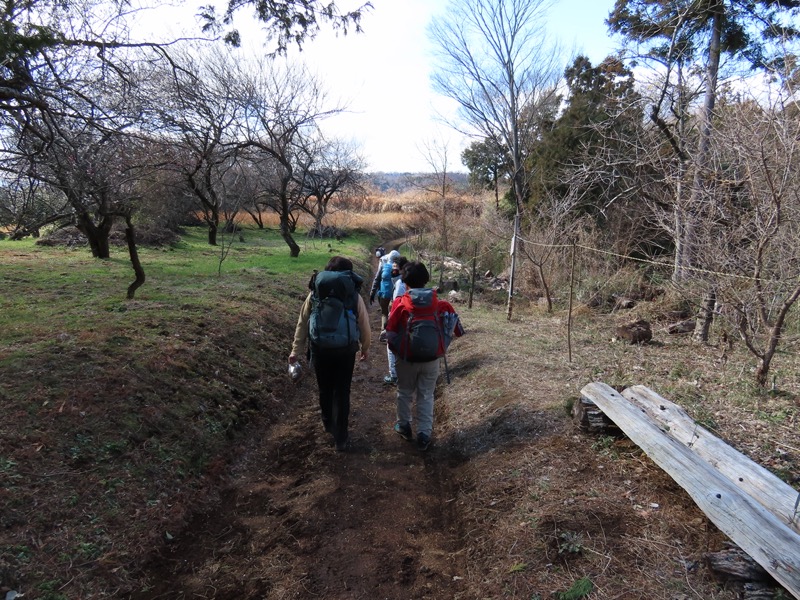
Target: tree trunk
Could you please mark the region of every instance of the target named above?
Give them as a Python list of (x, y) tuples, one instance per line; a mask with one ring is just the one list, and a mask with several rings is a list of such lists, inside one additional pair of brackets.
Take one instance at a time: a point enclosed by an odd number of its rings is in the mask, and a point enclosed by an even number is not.
[(263, 230), (264, 226), (263, 218), (260, 210), (258, 209), (251, 210), (247, 208), (244, 208), (245, 212), (249, 215), (255, 224), (257, 225), (258, 229)]
[[(684, 225), (684, 237), (683, 237), (685, 265), (694, 265), (696, 261), (695, 219), (703, 212), (703, 182), (710, 152), (713, 113), (715, 105), (717, 81), (720, 60), (723, 8), (720, 4), (712, 13), (712, 31), (708, 52), (708, 65), (706, 73), (706, 87), (704, 105), (701, 113), (700, 128), (688, 217)], [(715, 290), (709, 290), (698, 318), (694, 336), (698, 341), (707, 342), (713, 313), (713, 302), (716, 297)], [(709, 301), (712, 303), (709, 311)]]
[(323, 231), (323, 224), (322, 224), (325, 214), (325, 209), (321, 207), (317, 211), (314, 216), (315, 220), (313, 231), (315, 235), (322, 237)]
[(514, 231), (512, 239), (511, 258), (511, 267), (509, 281), (509, 286), (507, 306), (507, 320), (511, 322), (513, 311), (513, 297), (515, 278), (516, 265), (517, 247), (517, 240), (519, 228), (520, 215), (519, 210), (519, 205), (517, 205), (517, 214), (515, 215), (514, 226)]
[(710, 330), (713, 320), (714, 309), (716, 304), (716, 291), (712, 288), (708, 292), (701, 306), (694, 331), (694, 339), (700, 342), (708, 343)]
[(203, 208), (204, 220), (208, 227), (208, 243), (212, 246), (216, 246), (220, 220), (218, 206), (206, 199), (203, 203)]
[(468, 308), (472, 310), (473, 304), (473, 299), (475, 288), (476, 282), (477, 262), (478, 246), (477, 241), (474, 246), (472, 261), (471, 281), (468, 304)]
[(289, 231), (284, 231), (286, 232), (282, 232), (282, 237), (289, 247), (290, 249), (290, 257), (295, 258), (299, 256), (300, 252), (300, 248), (293, 238)]
[(676, 195), (676, 203), (674, 209), (674, 223), (673, 221), (675, 246), (674, 253), (674, 267), (672, 279), (676, 283), (686, 280), (690, 272), (686, 269), (689, 265), (686, 249), (686, 245), (685, 240), (687, 235), (686, 230), (687, 218), (683, 203), (682, 191), (683, 187), (682, 183), (679, 179), (677, 186)]
[(107, 216), (103, 216), (100, 221), (99, 225), (95, 225), (90, 216), (86, 213), (78, 214), (77, 221), (77, 227), (87, 238), (92, 254), (95, 258), (106, 259), (110, 258), (110, 251), (109, 236), (111, 228), (113, 224), (113, 217)]
[(541, 284), (545, 294), (547, 310), (548, 313), (552, 313), (552, 301), (548, 285), (547, 284), (544, 271), (542, 264), (537, 264), (537, 268), (539, 275)]
[(797, 286), (789, 296), (784, 300), (778, 313), (774, 324), (770, 329), (770, 333), (766, 348), (763, 354), (756, 372), (756, 377), (758, 384), (762, 387), (766, 385), (772, 359), (777, 350), (778, 345), (780, 341), (786, 317), (790, 309), (800, 297), (800, 286)]
[(299, 256), (300, 252), (300, 248), (293, 238), (292, 234), (293, 229), (290, 225), (288, 211), (283, 211), (280, 215), (280, 229), (282, 237), (289, 247), (290, 251), (290, 257), (295, 258)]
[(139, 258), (135, 240), (135, 231), (130, 216), (126, 216), (126, 227), (125, 234), (131, 263), (135, 273), (135, 279), (128, 288), (127, 293), (127, 299), (131, 300), (134, 299), (135, 291), (145, 283), (145, 274)]

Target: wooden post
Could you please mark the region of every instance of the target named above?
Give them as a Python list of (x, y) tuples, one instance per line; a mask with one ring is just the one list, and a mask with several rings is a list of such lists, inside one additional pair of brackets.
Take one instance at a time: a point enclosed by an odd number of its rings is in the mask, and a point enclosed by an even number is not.
[(572, 312), (574, 289), (575, 256), (575, 244), (573, 240), (572, 245), (571, 263), (570, 284), (570, 289), (568, 309), (567, 334), (568, 350), (568, 362), (571, 363), (572, 357), (571, 334)]
[(516, 265), (516, 257), (517, 239), (519, 227), (520, 216), (518, 207), (515, 215), (514, 224), (514, 231), (512, 239), (511, 252), (511, 269), (509, 281), (508, 299), (507, 308), (507, 320), (510, 321), (512, 317), (513, 307), (513, 295)]
[(476, 280), (477, 256), (478, 248), (478, 244), (479, 243), (475, 242), (473, 255), (472, 262), (472, 267), (471, 282), (468, 305), (468, 308), (471, 309), (473, 305), (473, 298)]

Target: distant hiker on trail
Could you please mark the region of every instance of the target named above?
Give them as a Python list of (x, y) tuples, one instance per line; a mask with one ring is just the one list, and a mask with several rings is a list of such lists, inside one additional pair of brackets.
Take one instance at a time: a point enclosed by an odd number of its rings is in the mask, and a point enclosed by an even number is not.
[[(396, 259), (392, 265), (392, 277), (393, 287), (392, 302), (398, 297), (404, 295), (406, 291), (406, 286), (401, 277), (401, 270), (408, 262), (407, 258), (401, 256)], [(390, 347), (387, 344), (387, 355), (389, 370), (389, 374), (383, 378), (384, 383), (388, 385), (393, 385), (397, 384), (396, 356)]]
[(378, 266), (372, 286), (370, 296), (370, 305), (373, 304), (377, 295), (378, 300), (381, 311), (381, 333), (379, 339), (382, 343), (386, 341), (386, 335), (385, 330), (392, 298), (392, 263), (401, 256), (397, 250), (393, 250), (380, 258)]
[(449, 302), (438, 300), (435, 290), (423, 287), (429, 282), (429, 272), (422, 262), (408, 262), (403, 268), (401, 278), (409, 290), (394, 301), (386, 327), (388, 344), (396, 355), (397, 391), (395, 431), (406, 440), (412, 441), (412, 403), (416, 391), (417, 447), (423, 451), (427, 450), (431, 440), (434, 410), (434, 391), (440, 368), (440, 358), (444, 357), (448, 346), (454, 337), (460, 337), (464, 332), (457, 314)]
[(295, 364), (307, 343), (317, 380), (322, 421), (326, 431), (332, 434), (338, 452), (347, 449), (351, 381), (357, 354), (360, 350), (360, 361), (366, 360), (371, 339), (368, 310), (359, 293), (363, 279), (352, 271), (353, 266), (351, 260), (337, 256), (330, 259), (324, 271), (317, 273), (310, 285), (312, 289), (302, 307), (298, 320), (291, 352), (288, 360), (290, 365)]

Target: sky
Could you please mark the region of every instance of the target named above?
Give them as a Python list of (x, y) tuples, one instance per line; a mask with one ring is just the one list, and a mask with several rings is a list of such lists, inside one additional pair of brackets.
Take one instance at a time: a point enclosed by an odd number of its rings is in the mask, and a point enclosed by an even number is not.
[[(372, 0), (374, 8), (362, 20), (363, 33), (336, 36), (326, 30), (294, 56), (307, 63), (325, 83), (331, 97), (347, 105), (348, 110), (322, 124), (326, 133), (357, 142), (368, 165), (367, 171), (404, 172), (428, 172), (432, 170), (425, 148), (446, 146), (449, 171), (466, 171), (460, 160), (461, 152), (471, 141), (443, 123), (440, 114), (453, 119), (456, 108), (455, 103), (435, 93), (429, 79), (433, 70), (432, 49), (426, 30), (431, 19), (445, 11), (447, 0)], [(555, 0), (548, 22), (548, 32), (568, 50), (568, 56), (578, 52), (586, 53), (595, 65), (615, 49), (614, 43), (609, 37), (604, 21), (613, 7), (614, 0)]]
[[(372, 0), (373, 8), (362, 17), (363, 32), (337, 36), (325, 26), (317, 38), (304, 44), (302, 52), (291, 47), (289, 59), (303, 61), (322, 81), (333, 104), (347, 106), (346, 111), (321, 123), (327, 135), (355, 142), (367, 164), (366, 171), (401, 172), (432, 172), (427, 149), (447, 147), (448, 171), (466, 171), (460, 160), (461, 152), (471, 141), (443, 122), (442, 116), (453, 121), (456, 111), (455, 102), (434, 93), (430, 79), (434, 67), (433, 46), (427, 36), (427, 27), (432, 19), (445, 13), (449, 0)], [(564, 67), (577, 52), (585, 53), (595, 65), (615, 49), (615, 43), (609, 38), (604, 21), (614, 6), (614, 0), (553, 0), (547, 25), (548, 33), (565, 48)], [(237, 16), (236, 26), (243, 32), (243, 46), (249, 52), (264, 53), (260, 30), (246, 7)], [(177, 2), (172, 16), (159, 11), (159, 21), (150, 20), (148, 31), (174, 23), (176, 27), (187, 26), (185, 2)], [(362, 4), (364, 0), (336, 0), (342, 10)], [(191, 3), (226, 5), (225, 0), (187, 0)]]

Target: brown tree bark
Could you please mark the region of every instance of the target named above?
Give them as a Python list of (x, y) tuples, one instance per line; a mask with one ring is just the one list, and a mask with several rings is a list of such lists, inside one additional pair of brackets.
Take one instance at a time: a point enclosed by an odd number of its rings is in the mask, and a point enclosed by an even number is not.
[(145, 273), (140, 261), (135, 240), (135, 231), (129, 214), (126, 218), (126, 227), (125, 234), (131, 263), (135, 273), (135, 280), (129, 286), (127, 292), (127, 299), (131, 300), (134, 299), (135, 291), (145, 283)]
[(110, 216), (103, 216), (98, 224), (95, 224), (90, 216), (86, 213), (78, 214), (76, 226), (87, 238), (92, 254), (95, 258), (106, 259), (110, 258), (110, 250), (109, 237), (114, 218)]

